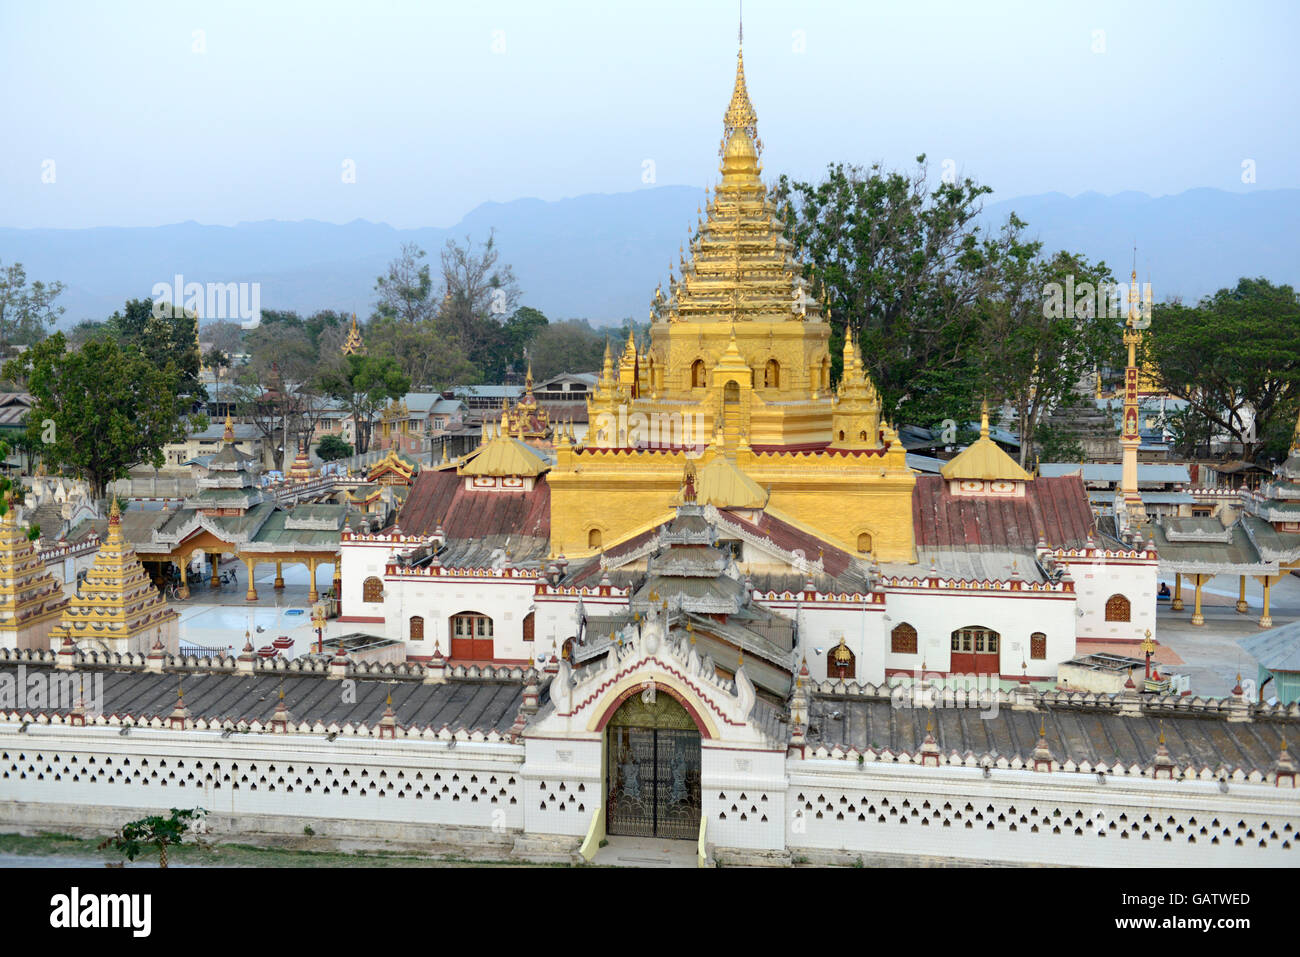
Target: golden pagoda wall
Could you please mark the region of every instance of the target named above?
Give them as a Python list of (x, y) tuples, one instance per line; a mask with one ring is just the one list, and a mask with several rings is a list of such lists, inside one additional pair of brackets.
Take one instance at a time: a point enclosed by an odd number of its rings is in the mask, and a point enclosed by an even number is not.
[[(735, 452), (735, 464), (757, 484), (771, 491), (770, 507), (845, 550), (856, 552), (859, 534), (871, 534), (875, 556), (882, 561), (915, 561), (911, 500), (915, 479), (900, 448), (881, 454), (843, 456), (824, 452), (755, 453), (744, 448)], [(553, 553), (574, 557), (590, 555), (670, 518), (680, 491), (687, 454), (679, 451), (573, 450), (562, 448), (547, 480), (551, 490), (551, 545)], [(588, 547), (590, 530), (600, 530), (601, 548)], [(695, 461), (701, 468), (720, 452), (710, 449)]]

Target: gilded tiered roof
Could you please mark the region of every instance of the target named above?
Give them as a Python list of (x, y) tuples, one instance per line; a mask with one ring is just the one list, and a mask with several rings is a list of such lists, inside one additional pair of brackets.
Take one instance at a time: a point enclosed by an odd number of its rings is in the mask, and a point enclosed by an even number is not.
[(721, 179), (690, 241), (690, 260), (680, 259), (681, 280), (670, 279), (669, 293), (656, 290), (652, 308), (652, 319), (670, 321), (732, 321), (759, 322), (821, 321), (821, 309), (808, 293), (792, 244), (785, 238), (784, 227), (762, 181), (757, 118), (746, 87), (742, 51), (738, 54), (736, 78), (732, 96), (725, 114), (721, 154)]
[[(118, 641), (164, 628), (178, 617), (151, 582), (133, 547), (123, 538), (121, 527), (121, 515), (115, 499), (111, 507), (106, 538), (86, 574), (79, 596), (72, 597), (64, 609), (60, 623), (51, 633), (51, 639), (57, 643), (70, 636), (75, 644)], [(111, 650), (119, 650), (105, 644)]]
[(365, 354), (365, 348), (357, 322), (355, 312), (352, 316), (351, 326), (346, 340), (342, 348), (343, 355), (361, 354)]
[(551, 433), (551, 425), (548, 411), (540, 406), (534, 393), (534, 382), (530, 362), (528, 364), (524, 395), (511, 407), (503, 397), (503, 409), (508, 433), (524, 441), (535, 442), (548, 438)]
[(16, 522), (16, 510), (11, 502), (0, 523), (0, 629), (14, 629), (57, 617), (68, 602), (57, 579), (41, 560), (33, 542), (29, 540), (25, 528)]

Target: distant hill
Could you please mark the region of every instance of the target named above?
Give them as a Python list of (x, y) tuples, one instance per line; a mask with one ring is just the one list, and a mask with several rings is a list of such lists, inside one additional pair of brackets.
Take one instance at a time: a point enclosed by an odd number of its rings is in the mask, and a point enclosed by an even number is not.
[[(369, 314), (375, 280), (406, 241), (419, 242), (433, 261), (448, 238), (482, 240), (495, 227), (504, 262), (512, 263), (527, 302), (554, 318), (584, 317), (597, 323), (644, 318), (656, 283), (665, 278), (693, 224), (704, 190), (670, 186), (617, 194), (594, 194), (552, 202), (530, 199), (480, 205), (453, 227), (404, 230), (360, 220), (341, 225), (311, 221), (242, 223), (231, 228), (190, 222), (156, 227), (67, 230), (0, 228), (0, 263), (23, 262), (30, 279), (64, 281), (65, 326), (85, 318), (103, 319), (128, 298), (148, 296), (155, 283), (171, 283), (178, 272), (188, 282), (261, 282), (261, 306), (309, 312), (322, 307)], [(1200, 188), (1158, 199), (1139, 193), (1065, 195), (1052, 193), (996, 202), (984, 209), (983, 222), (994, 227), (1014, 210), (1049, 249), (1068, 248), (1105, 260), (1119, 278), (1128, 275), (1136, 239), (1140, 279), (1151, 278), (1157, 300), (1177, 294), (1191, 301), (1249, 274), (1300, 286), (1300, 189), (1237, 193)]]

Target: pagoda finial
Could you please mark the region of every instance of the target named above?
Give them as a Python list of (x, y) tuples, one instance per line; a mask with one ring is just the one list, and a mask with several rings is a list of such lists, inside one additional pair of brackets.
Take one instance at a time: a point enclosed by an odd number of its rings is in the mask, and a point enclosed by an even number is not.
[(981, 408), (981, 416), (980, 435), (981, 439), (988, 439), (990, 434), (989, 416), (989, 412), (987, 399), (984, 399)]
[(235, 438), (232, 417), (228, 411), (225, 421), (225, 427), (223, 437), (223, 441), (228, 444), (234, 444)]

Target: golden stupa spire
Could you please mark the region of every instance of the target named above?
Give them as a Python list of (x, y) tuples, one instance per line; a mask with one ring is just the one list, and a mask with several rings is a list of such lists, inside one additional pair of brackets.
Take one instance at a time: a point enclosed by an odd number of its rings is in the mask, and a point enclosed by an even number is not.
[(736, 130), (744, 130), (758, 148), (756, 127), (757, 117), (748, 93), (745, 79), (743, 59), (743, 23), (738, 43), (737, 64), (732, 96), (724, 117), (724, 126), (723, 149), (725, 150), (727, 141)]
[(364, 354), (364, 345), (358, 325), (355, 312), (352, 315), (351, 325), (345, 342), (342, 348), (343, 355)]
[(989, 412), (987, 399), (983, 399), (981, 407), (980, 439), (988, 440), (990, 436)]
[(225, 421), (225, 427), (223, 437), (223, 442), (227, 444), (233, 444), (235, 440), (233, 421), (228, 411)]

